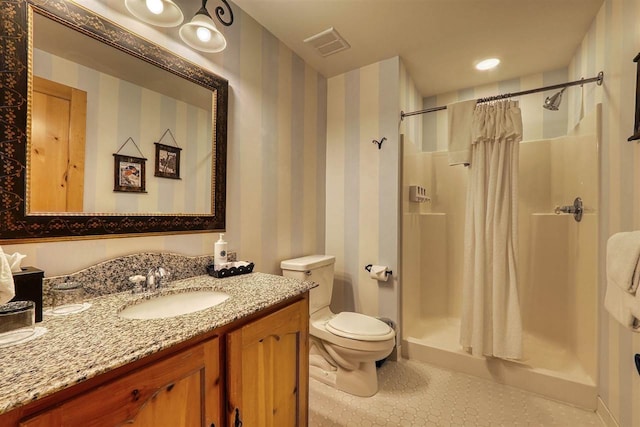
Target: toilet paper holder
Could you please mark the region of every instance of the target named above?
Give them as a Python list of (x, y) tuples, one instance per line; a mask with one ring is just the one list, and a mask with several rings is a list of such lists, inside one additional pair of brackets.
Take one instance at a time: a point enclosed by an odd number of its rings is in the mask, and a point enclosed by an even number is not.
[[(365, 270), (369, 272), (371, 272), (371, 267), (372, 269), (373, 264), (369, 264), (365, 266)], [(392, 270), (386, 270), (385, 273), (388, 277), (388, 275), (393, 275)]]

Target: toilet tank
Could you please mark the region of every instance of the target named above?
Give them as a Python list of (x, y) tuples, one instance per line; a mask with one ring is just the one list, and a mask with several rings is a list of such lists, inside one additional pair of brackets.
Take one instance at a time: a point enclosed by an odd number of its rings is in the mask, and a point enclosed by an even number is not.
[(310, 294), (310, 315), (323, 308), (329, 306), (331, 301), (333, 285), (335, 257), (330, 255), (311, 255), (298, 258), (281, 261), (281, 268), (285, 277), (289, 277), (305, 281), (313, 281), (319, 285), (315, 288), (311, 289)]

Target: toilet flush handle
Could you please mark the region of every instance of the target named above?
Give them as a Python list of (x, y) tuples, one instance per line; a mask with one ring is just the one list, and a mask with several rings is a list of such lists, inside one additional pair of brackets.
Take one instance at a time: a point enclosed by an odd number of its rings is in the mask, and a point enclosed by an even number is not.
[(309, 270), (308, 270), (303, 273), (307, 276), (311, 276), (312, 274), (313, 273)]

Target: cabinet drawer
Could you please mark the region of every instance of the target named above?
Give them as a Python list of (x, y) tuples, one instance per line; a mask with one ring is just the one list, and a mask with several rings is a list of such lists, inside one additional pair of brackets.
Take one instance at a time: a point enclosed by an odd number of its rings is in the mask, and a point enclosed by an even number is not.
[(218, 338), (196, 346), (98, 387), (83, 395), (72, 399), (23, 421), (18, 425), (26, 427), (79, 426), (119, 426), (124, 424), (138, 427), (181, 426), (202, 426), (207, 421), (218, 422), (219, 402), (218, 385), (219, 379)]

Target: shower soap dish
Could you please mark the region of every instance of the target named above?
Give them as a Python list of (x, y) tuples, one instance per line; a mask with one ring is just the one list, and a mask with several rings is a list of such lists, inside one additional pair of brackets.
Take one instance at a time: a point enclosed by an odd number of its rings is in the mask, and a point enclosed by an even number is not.
[(217, 266), (213, 264), (211, 264), (206, 267), (208, 274), (216, 278), (222, 278), (239, 275), (251, 273), (254, 267), (254, 262), (239, 261), (237, 262), (231, 262), (223, 264)]
[(35, 333), (35, 303), (32, 301), (16, 301), (0, 305), (0, 345), (13, 343), (29, 337)]

